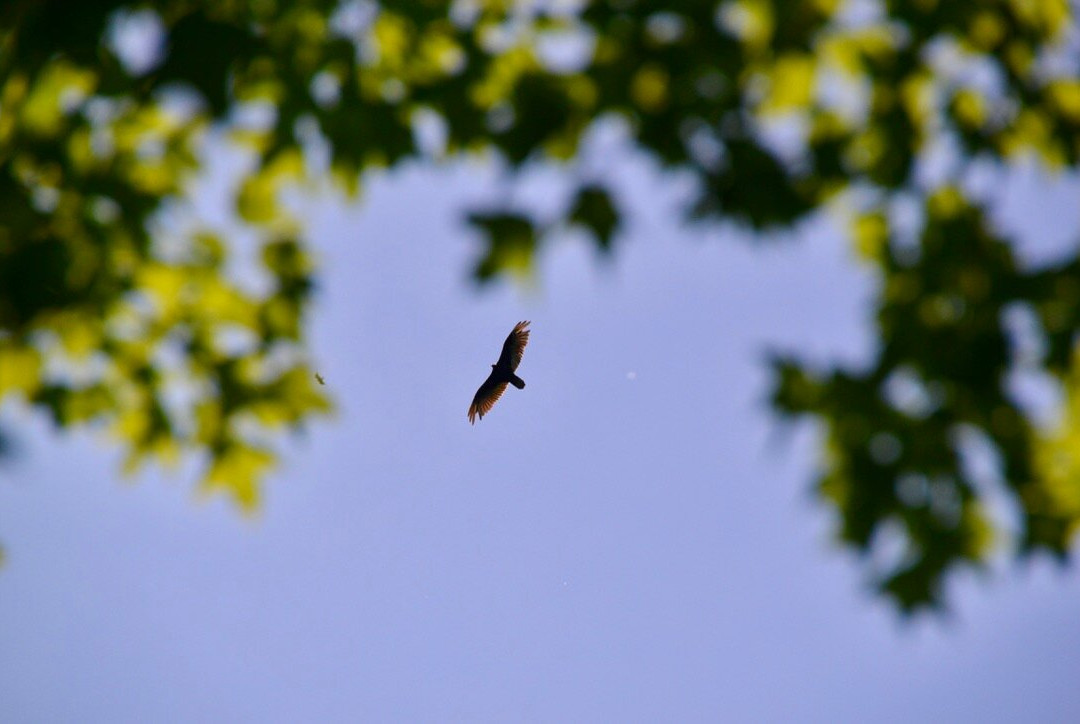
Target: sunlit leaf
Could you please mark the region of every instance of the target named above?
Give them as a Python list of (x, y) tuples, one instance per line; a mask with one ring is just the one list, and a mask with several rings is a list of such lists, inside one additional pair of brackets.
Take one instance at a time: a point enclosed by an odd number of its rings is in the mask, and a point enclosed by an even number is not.
[(499, 273), (510, 272), (520, 275), (526, 275), (531, 269), (537, 242), (537, 230), (531, 219), (519, 214), (471, 214), (468, 222), (482, 231), (485, 235), (487, 248), (485, 253), (476, 266), (473, 273), (477, 281), (484, 282), (489, 280)]
[(16, 345), (10, 342), (0, 341), (0, 399), (10, 391), (17, 390), (25, 394), (33, 394), (40, 382), (41, 360), (40, 356), (34, 349)]

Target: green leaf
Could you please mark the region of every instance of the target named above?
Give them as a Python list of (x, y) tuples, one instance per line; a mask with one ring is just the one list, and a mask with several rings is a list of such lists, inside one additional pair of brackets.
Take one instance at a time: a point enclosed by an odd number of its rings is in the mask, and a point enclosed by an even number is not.
[(595, 185), (589, 185), (580, 189), (572, 205), (569, 220), (574, 223), (583, 225), (591, 232), (600, 250), (606, 254), (610, 253), (612, 240), (619, 225), (620, 216), (612, 198), (605, 188)]
[(537, 230), (532, 220), (522, 214), (498, 213), (485, 214), (475, 213), (468, 216), (468, 223), (476, 228), (484, 235), (487, 248), (474, 269), (473, 276), (479, 283), (489, 282), (499, 273), (511, 272), (520, 276), (528, 274), (531, 270), (538, 239)]

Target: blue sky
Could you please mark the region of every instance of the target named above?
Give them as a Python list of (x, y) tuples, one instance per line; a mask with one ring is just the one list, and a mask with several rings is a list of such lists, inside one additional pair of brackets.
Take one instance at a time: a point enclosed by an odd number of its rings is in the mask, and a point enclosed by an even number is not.
[[(617, 178), (632, 220), (612, 262), (603, 264), (581, 240), (560, 240), (542, 257), (535, 286), (498, 285), (479, 291), (466, 280), (478, 244), (459, 222), (462, 205), (506, 192), (504, 177), (483, 165), (404, 170), (370, 183), (360, 204), (310, 200), (304, 209), (323, 270), (311, 321), (316, 362), (339, 406), (338, 414), (290, 442), (258, 516), (244, 519), (223, 499), (197, 500), (191, 470), (119, 480), (119, 454), (86, 434), (55, 437), (44, 422), (6, 410), (5, 421), (19, 424), (21, 455), (0, 472), (0, 531), (10, 556), (0, 578), (0, 722), (266, 721), (1076, 721), (1080, 716), (1080, 577), (1045, 563), (1000, 565), (990, 578), (960, 577), (950, 587), (951, 617), (903, 623), (868, 587), (856, 560), (831, 542), (828, 512), (808, 494), (817, 452), (812, 428), (783, 429), (767, 411), (764, 351), (775, 346), (824, 360), (859, 361), (872, 345), (866, 305), (874, 280), (824, 219), (772, 245), (754, 248), (734, 230), (685, 228), (671, 215), (679, 185), (628, 157), (615, 158), (606, 172)], [(1000, 208), (1008, 224), (1052, 245), (1077, 228), (1076, 188), (1024, 176), (1003, 187)], [(520, 369), (526, 390), (509, 389), (489, 416), (470, 427), (465, 410), (514, 322), (532, 319), (532, 337)], [(557, 187), (543, 175), (510, 193), (541, 205), (557, 201)], [(206, 216), (217, 214), (212, 189), (200, 197)]]

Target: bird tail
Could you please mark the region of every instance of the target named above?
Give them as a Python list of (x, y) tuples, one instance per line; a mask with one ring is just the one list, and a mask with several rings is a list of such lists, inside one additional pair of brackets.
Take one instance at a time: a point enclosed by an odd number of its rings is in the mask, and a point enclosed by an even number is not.
[(515, 375), (512, 375), (510, 379), (511, 384), (517, 388), (522, 390), (525, 386), (525, 381)]

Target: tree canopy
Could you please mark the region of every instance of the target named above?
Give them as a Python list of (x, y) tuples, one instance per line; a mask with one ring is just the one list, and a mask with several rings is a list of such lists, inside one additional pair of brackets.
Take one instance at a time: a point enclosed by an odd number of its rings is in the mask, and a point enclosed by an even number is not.
[[(367, 169), (422, 159), (484, 154), (519, 172), (539, 163), (562, 169), (577, 188), (556, 220), (505, 205), (465, 211), (484, 247), (473, 272), (479, 281), (527, 271), (547, 239), (572, 226), (585, 228), (602, 251), (615, 252), (622, 215), (610, 178), (575, 167), (583, 139), (597, 124), (617, 120), (643, 154), (696, 180), (696, 195), (686, 214), (705, 223), (736, 222), (765, 238), (826, 208), (848, 219), (854, 250), (877, 274), (875, 358), (862, 368), (810, 364), (791, 351), (775, 356), (773, 405), (780, 414), (816, 419), (825, 440), (816, 490), (836, 512), (839, 539), (858, 551), (899, 550), (871, 572), (884, 593), (904, 610), (942, 603), (942, 582), (955, 569), (982, 566), (996, 550), (1020, 556), (1043, 550), (1066, 560), (1080, 520), (1080, 391), (1074, 332), (1080, 322), (1080, 251), (1038, 268), (1024, 262), (990, 216), (973, 178), (1032, 157), (1053, 170), (1080, 164), (1080, 51), (1068, 0), (730, 0), (657, 3), (623, 0), (589, 2), (254, 0), (6, 0), (0, 8), (0, 400), (15, 397), (51, 416), (59, 427), (104, 427), (127, 451), (128, 467), (187, 456), (205, 459), (204, 485), (254, 507), (280, 431), (331, 409), (305, 358), (304, 314), (316, 277), (302, 223), (282, 203), (282, 190), (321, 176), (355, 193)], [(193, 217), (184, 195), (203, 168), (201, 150), (211, 133), (247, 150), (252, 162), (234, 203), (258, 249)], [(1021, 369), (1052, 379), (1065, 400), (1057, 426), (1039, 425), (1007, 386), (1008, 376)], [(992, 495), (1002, 496), (1016, 512), (1016, 531), (1004, 531), (986, 512)], [(974, 454), (993, 460), (992, 474), (975, 470)], [(1016, 319), (1038, 343), (1022, 345)]]

